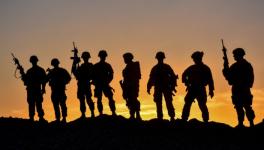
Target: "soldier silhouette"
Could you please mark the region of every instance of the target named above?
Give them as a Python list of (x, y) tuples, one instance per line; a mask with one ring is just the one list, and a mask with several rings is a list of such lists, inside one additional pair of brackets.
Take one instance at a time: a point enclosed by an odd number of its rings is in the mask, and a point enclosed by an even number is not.
[(44, 112), (42, 106), (43, 99), (43, 95), (45, 92), (46, 78), (46, 74), (44, 69), (37, 65), (38, 60), (37, 56), (34, 55), (30, 57), (30, 61), (32, 65), (32, 67), (25, 73), (27, 74), (22, 75), (22, 79), (27, 90), (27, 100), (29, 107), (29, 113), (30, 121), (34, 121), (35, 110), (35, 106), (36, 107), (38, 114), (40, 123), (41, 122), (46, 122), (46, 120), (44, 118)]
[(109, 85), (113, 78), (113, 70), (110, 64), (105, 61), (107, 56), (107, 52), (104, 50), (100, 50), (102, 51), (99, 51), (98, 57), (100, 57), (100, 61), (94, 65), (94, 69), (93, 74), (94, 72), (93, 79), (93, 83), (95, 86), (94, 92), (94, 96), (97, 97), (97, 105), (99, 113), (101, 116), (103, 113), (102, 95), (104, 92), (104, 94), (109, 100), (109, 105), (113, 115), (115, 116), (116, 114), (115, 110), (116, 110), (115, 106), (115, 102), (113, 98), (113, 88)]
[(78, 88), (77, 95), (80, 102), (80, 109), (82, 114), (81, 118), (85, 118), (86, 107), (85, 102), (85, 98), (89, 106), (91, 113), (91, 117), (94, 117), (94, 103), (92, 99), (91, 86), (92, 76), (93, 68), (93, 64), (89, 62), (90, 56), (91, 58), (90, 53), (85, 51), (85, 52), (82, 53), (83, 64), (80, 66), (78, 66), (73, 64), (72, 71), (78, 82)]
[(49, 69), (47, 70), (48, 72), (47, 76), (49, 84), (51, 88), (51, 98), (55, 112), (56, 122), (60, 122), (61, 112), (60, 114), (60, 109), (61, 107), (62, 117), (62, 123), (66, 123), (67, 111), (66, 101), (67, 97), (65, 92), (66, 88), (66, 85), (70, 82), (71, 78), (70, 75), (67, 70), (63, 69), (64, 68), (59, 67), (59, 61), (57, 58), (53, 58), (55, 59), (52, 59), (51, 64), (54, 68), (53, 69)]
[(133, 61), (134, 55), (133, 57), (132, 53), (125, 53), (123, 56), (125, 64), (126, 62), (126, 66), (124, 69), (122, 73), (123, 75), (123, 82), (121, 79), (120, 83), (123, 91), (123, 98), (125, 99), (130, 112), (130, 119), (134, 119), (136, 113), (136, 118), (137, 120), (141, 120), (140, 111), (140, 103), (138, 99), (137, 99), (139, 91), (139, 81), (141, 78), (140, 65), (138, 61), (136, 62)]
[(252, 88), (254, 81), (254, 75), (253, 68), (249, 62), (245, 59), (244, 58), (245, 53), (244, 49), (240, 48), (236, 48), (238, 49), (233, 50), (233, 55), (236, 62), (230, 67), (226, 66), (223, 70), (223, 72), (224, 76), (228, 82), (232, 87), (232, 101), (235, 107), (237, 113), (238, 121), (238, 126), (236, 127), (243, 127), (244, 116), (246, 112), (247, 119), (250, 121), (250, 126), (253, 127), (254, 125), (254, 121), (255, 115), (253, 110), (251, 106), (252, 104), (253, 99), (253, 95), (251, 93), (250, 88)]
[(162, 95), (164, 95), (167, 108), (171, 121), (173, 121), (175, 116), (175, 112), (173, 104), (172, 104), (174, 92), (176, 92), (175, 87), (177, 86), (176, 82), (178, 77), (174, 72), (172, 68), (167, 64), (164, 63), (165, 56), (164, 52), (157, 52), (156, 57), (157, 61), (158, 59), (158, 64), (153, 67), (151, 71), (149, 80), (147, 84), (147, 91), (149, 95), (150, 93), (151, 87), (154, 86), (154, 100), (156, 104), (157, 110), (157, 115), (158, 119), (162, 119), (163, 118), (162, 105)]
[(182, 115), (182, 119), (187, 122), (190, 112), (191, 106), (195, 99), (197, 99), (199, 107), (202, 113), (202, 115), (203, 121), (207, 123), (209, 119), (209, 114), (208, 109), (206, 105), (207, 99), (206, 86), (209, 85), (209, 94), (212, 99), (214, 95), (214, 84), (212, 74), (210, 68), (202, 62), (203, 55), (204, 53), (199, 51), (195, 51), (191, 56), (194, 62), (194, 65), (192, 65), (185, 70), (182, 75), (182, 82), (186, 85), (187, 89), (187, 93), (185, 97), (185, 103), (183, 109)]

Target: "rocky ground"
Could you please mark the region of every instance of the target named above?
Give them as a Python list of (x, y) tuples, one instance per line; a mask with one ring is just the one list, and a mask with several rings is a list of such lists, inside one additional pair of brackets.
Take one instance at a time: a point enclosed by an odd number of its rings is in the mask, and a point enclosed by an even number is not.
[(262, 149), (264, 145), (264, 123), (260, 123), (253, 128), (233, 128), (227, 125), (220, 123), (212, 122), (205, 124), (194, 119), (186, 123), (179, 120), (172, 122), (166, 120), (160, 121), (154, 119), (149, 121), (131, 121), (120, 116), (114, 117), (105, 115), (93, 119), (89, 118), (84, 120), (78, 119), (63, 125), (59, 125), (54, 123), (42, 124), (37, 122), (32, 123), (25, 119), (9, 118), (0, 118), (0, 149), (25, 150), (72, 149), (106, 150), (124, 150), (157, 149), (163, 150), (168, 149), (175, 149), (179, 150), (188, 149), (199, 149), (203, 150), (207, 149), (226, 150), (235, 150), (246, 149), (250, 150), (255, 149)]

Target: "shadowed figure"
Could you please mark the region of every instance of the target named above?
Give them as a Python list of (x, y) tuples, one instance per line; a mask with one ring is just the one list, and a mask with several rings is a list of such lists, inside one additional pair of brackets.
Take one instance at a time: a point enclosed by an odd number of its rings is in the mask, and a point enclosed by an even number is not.
[(82, 66), (79, 66), (75, 63), (73, 64), (72, 71), (78, 82), (77, 84), (78, 86), (77, 96), (80, 102), (80, 109), (82, 114), (81, 118), (85, 118), (86, 107), (85, 100), (86, 100), (91, 112), (91, 117), (94, 117), (94, 103), (92, 99), (91, 85), (93, 68), (93, 64), (89, 62), (90, 57), (91, 57), (89, 52), (83, 52), (82, 54), (83, 64), (80, 65)]
[(157, 111), (157, 115), (158, 119), (163, 119), (162, 104), (162, 95), (164, 95), (165, 100), (169, 116), (170, 116), (171, 121), (173, 121), (175, 116), (175, 112), (174, 107), (172, 102), (174, 93), (172, 92), (176, 92), (175, 87), (177, 86), (176, 82), (178, 77), (175, 74), (173, 70), (169, 65), (164, 63), (165, 56), (164, 52), (158, 52), (156, 55), (156, 59), (158, 60), (158, 64), (153, 67), (151, 71), (147, 86), (147, 91), (149, 95), (151, 89), (153, 85), (154, 87), (154, 102), (156, 103)]
[(35, 106), (36, 107), (38, 114), (40, 123), (41, 122), (46, 122), (46, 120), (44, 118), (44, 111), (42, 107), (43, 97), (44, 92), (45, 94), (46, 76), (46, 74), (44, 69), (37, 65), (38, 60), (37, 56), (34, 55), (30, 57), (30, 61), (32, 65), (32, 66), (23, 76), (22, 74), (22, 79), (27, 90), (27, 100), (29, 107), (29, 116), (31, 121), (34, 121), (35, 110)]
[[(50, 88), (51, 86), (51, 98), (55, 112), (56, 122), (60, 122), (61, 115), (62, 113), (62, 123), (66, 123), (67, 111), (66, 101), (67, 97), (65, 92), (66, 88), (66, 85), (70, 82), (71, 78), (71, 77), (67, 70), (63, 69), (64, 68), (59, 67), (59, 61), (57, 58), (53, 58), (55, 59), (52, 59), (51, 64), (54, 68), (52, 69), (48, 69), (47, 72), (48, 72), (47, 76), (47, 80), (49, 83)], [(60, 107), (61, 109), (61, 114), (60, 111)]]
[(123, 97), (126, 101), (126, 104), (130, 112), (130, 119), (134, 119), (136, 114), (136, 119), (139, 120), (141, 120), (140, 111), (140, 103), (138, 99), (139, 93), (139, 81), (141, 78), (141, 76), (140, 65), (138, 61), (136, 62), (133, 61), (134, 55), (133, 57), (132, 53), (125, 53), (123, 56), (125, 64), (126, 62), (126, 66), (124, 69), (122, 73), (123, 77), (123, 82), (121, 79), (120, 83), (123, 91)]
[[(233, 55), (236, 62), (230, 67), (228, 66), (224, 67), (223, 72), (224, 77), (225, 77), (228, 82), (232, 87), (232, 101), (235, 107), (237, 113), (238, 121), (238, 126), (236, 127), (243, 127), (244, 116), (246, 112), (247, 119), (249, 120), (251, 128), (253, 125), (254, 127), (254, 121), (255, 115), (253, 110), (251, 106), (252, 104), (253, 99), (253, 95), (251, 93), (250, 88), (252, 88), (254, 81), (254, 75), (253, 68), (249, 62), (245, 59), (244, 58), (245, 53), (244, 49), (240, 48), (236, 48), (238, 49), (233, 50)], [(225, 46), (224, 49), (226, 51)]]
[(183, 121), (187, 121), (189, 116), (192, 103), (197, 99), (199, 107), (202, 113), (202, 117), (204, 122), (208, 122), (209, 118), (209, 114), (208, 109), (206, 105), (207, 99), (206, 86), (209, 85), (209, 95), (210, 95), (212, 99), (214, 95), (214, 84), (211, 71), (209, 67), (202, 62), (203, 54), (203, 52), (196, 51), (191, 56), (194, 62), (194, 65), (192, 65), (185, 70), (182, 75), (182, 82), (186, 85), (187, 89), (186, 88), (187, 93), (185, 97), (185, 103), (183, 108), (182, 117)]
[(113, 98), (113, 88), (109, 85), (110, 83), (113, 79), (113, 70), (110, 64), (106, 62), (107, 52), (104, 50), (100, 50), (102, 51), (99, 51), (98, 57), (100, 57), (100, 61), (94, 65), (93, 72), (93, 83), (95, 86), (94, 92), (94, 96), (97, 97), (97, 107), (100, 115), (104, 114), (103, 113), (102, 95), (104, 92), (104, 95), (108, 98), (109, 102), (109, 105), (112, 112), (112, 115), (116, 115), (115, 109), (116, 111), (115, 102)]

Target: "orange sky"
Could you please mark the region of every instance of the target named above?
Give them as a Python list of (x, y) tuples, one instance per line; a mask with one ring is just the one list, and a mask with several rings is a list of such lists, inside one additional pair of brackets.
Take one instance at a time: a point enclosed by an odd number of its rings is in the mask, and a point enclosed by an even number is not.
[[(115, 98), (117, 105), (117, 113), (128, 117), (128, 111), (122, 99), (118, 81), (122, 79), (121, 74), (124, 64), (122, 58), (123, 53), (129, 51), (135, 54), (135, 59), (141, 62), (142, 76), (140, 94), (143, 119), (156, 118), (155, 107), (152, 96), (146, 94), (146, 85), (151, 68), (156, 64), (155, 53), (159, 50), (163, 50), (167, 55), (166, 61), (180, 77), (183, 70), (193, 63), (190, 56), (194, 50), (201, 50), (205, 52), (204, 61), (212, 69), (216, 89), (214, 98), (208, 100), (208, 104), (211, 120), (226, 123), (232, 125), (236, 124), (236, 114), (231, 103), (231, 97), (230, 88), (222, 75), (223, 62), (220, 39), (224, 38), (226, 46), (229, 51), (230, 64), (234, 62), (230, 51), (237, 47), (243, 47), (247, 53), (246, 58), (253, 64), (256, 80), (253, 88), (254, 98), (253, 107), (256, 113), (256, 122), (262, 121), (264, 114), (263, 105), (264, 93), (263, 79), (264, 71), (262, 62), (264, 51), (263, 41), (264, 29), (263, 11), (264, 2), (260, 0), (174, 0), (101, 0), (95, 1), (79, 0), (75, 1), (65, 0), (49, 0), (41, 1), (27, 0), (21, 1), (17, 0), (0, 2), (0, 47), (1, 75), (0, 96), (0, 116), (27, 117), (27, 109), (25, 88), (20, 80), (15, 79), (13, 75), (15, 67), (12, 63), (10, 52), (15, 53), (26, 70), (30, 67), (28, 60), (33, 53), (38, 56), (40, 60), (39, 64), (46, 69), (50, 66), (50, 60), (55, 57), (61, 59), (61, 66), (69, 70), (71, 66), (71, 58), (72, 41), (75, 41), (80, 51), (87, 50), (91, 52), (92, 57), (91, 62), (96, 63), (98, 59), (97, 54), (100, 49), (106, 49), (109, 54), (107, 61), (112, 64), (115, 73), (112, 85), (116, 89)], [(69, 120), (73, 120), (80, 116), (79, 103), (76, 97), (76, 82), (74, 78), (67, 87), (68, 100)], [(185, 93), (185, 86), (178, 80), (179, 85), (177, 95), (173, 98), (176, 111), (176, 117), (180, 119)], [(44, 107), (48, 120), (54, 120), (54, 115), (50, 98), (50, 88), (46, 86), (47, 92), (45, 96)], [(196, 102), (192, 108), (191, 117), (201, 119), (201, 114)], [(168, 118), (166, 109), (164, 109), (165, 118)], [(105, 102), (105, 108), (109, 113), (109, 108)]]

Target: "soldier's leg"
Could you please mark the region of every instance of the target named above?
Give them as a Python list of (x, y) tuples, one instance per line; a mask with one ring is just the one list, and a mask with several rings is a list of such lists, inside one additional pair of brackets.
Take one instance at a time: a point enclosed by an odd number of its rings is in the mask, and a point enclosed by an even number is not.
[(58, 94), (57, 96), (58, 93), (52, 93), (51, 96), (52, 101), (54, 109), (56, 121), (58, 121), (59, 123), (60, 119), (60, 114), (59, 101), (60, 101), (59, 98), (60, 98)]
[(61, 110), (62, 112), (63, 122), (67, 123), (66, 122), (67, 112), (67, 108), (66, 103), (67, 97), (65, 93), (63, 93), (61, 102), (60, 103)]
[(251, 128), (252, 127), (254, 126), (254, 122), (255, 114), (253, 110), (251, 104), (252, 106), (253, 97), (250, 91), (250, 89), (247, 90), (249, 91), (244, 93), (247, 95), (243, 98), (245, 98), (244, 101), (244, 106), (246, 113), (247, 118), (250, 123)]
[(202, 117), (204, 122), (208, 122), (209, 118), (209, 112), (206, 104), (207, 100), (207, 97), (205, 89), (203, 89), (199, 95), (197, 97), (198, 105), (202, 113)]
[(140, 103), (138, 99), (136, 97), (135, 108), (136, 114), (136, 118), (139, 120), (141, 120), (140, 109)]
[(85, 102), (85, 98), (83, 90), (79, 89), (78, 90), (77, 95), (80, 102), (80, 110), (82, 114), (82, 116), (80, 117), (84, 118), (85, 116), (86, 109)]
[(157, 118), (159, 119), (163, 119), (162, 103), (162, 92), (159, 90), (155, 89), (154, 94), (154, 102), (156, 103), (157, 113)]
[(94, 102), (92, 101), (91, 94), (87, 95), (86, 96), (87, 103), (90, 109), (91, 113), (91, 117), (92, 117), (96, 116), (94, 114)]
[(34, 121), (35, 109), (35, 103), (34, 98), (28, 91), (27, 93), (27, 99), (28, 105), (29, 117), (31, 121)]
[(109, 100), (109, 104), (110, 110), (111, 110), (113, 115), (117, 115), (116, 114), (115, 110), (116, 112), (115, 102), (113, 98), (113, 94), (112, 89), (111, 87), (105, 87), (107, 88), (103, 88), (105, 89), (103, 90), (105, 95), (108, 99)]
[(234, 104), (234, 108), (236, 109), (238, 121), (238, 126), (243, 126), (244, 118), (244, 114), (245, 116), (244, 112), (242, 99), (240, 98), (244, 97), (239, 94), (241, 93), (238, 93), (233, 87), (232, 92), (232, 103)]
[(237, 113), (238, 123), (239, 126), (243, 126), (244, 118), (244, 114), (245, 116), (243, 106), (238, 104), (234, 106), (236, 107), (235, 108)]
[(102, 88), (97, 86), (95, 86), (94, 93), (94, 95), (97, 99), (97, 108), (100, 115), (104, 114), (103, 113), (102, 97)]
[(130, 119), (134, 119), (135, 117), (135, 111), (136, 113), (135, 108), (135, 103), (133, 97), (130, 96), (126, 99), (128, 100), (128, 104), (129, 108), (128, 106), (130, 114)]
[(172, 101), (173, 101), (172, 92), (171, 91), (168, 91), (164, 92), (164, 95), (167, 108), (168, 114), (170, 116), (171, 120), (174, 120), (175, 115), (175, 111)]
[(182, 120), (187, 121), (189, 117), (191, 106), (195, 98), (195, 97), (189, 90), (187, 94), (187, 96), (186, 94), (184, 101), (185, 99), (185, 103), (183, 109), (182, 116)]
[(41, 93), (39, 93), (35, 96), (37, 97), (36, 102), (36, 106), (38, 114), (40, 121), (45, 121), (44, 116), (44, 111), (42, 107), (43, 97)]
[(252, 105), (247, 105), (243, 108), (245, 108), (247, 118), (250, 123), (251, 128), (253, 125), (254, 127), (254, 122), (255, 114), (251, 106)]

